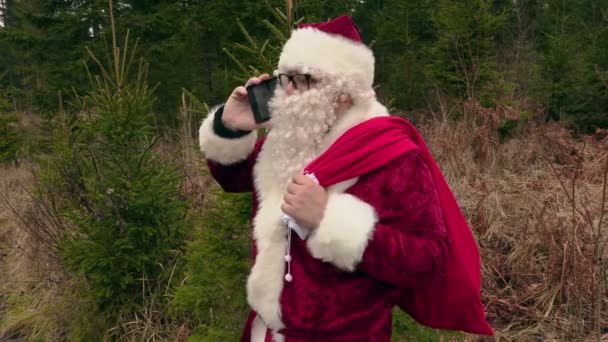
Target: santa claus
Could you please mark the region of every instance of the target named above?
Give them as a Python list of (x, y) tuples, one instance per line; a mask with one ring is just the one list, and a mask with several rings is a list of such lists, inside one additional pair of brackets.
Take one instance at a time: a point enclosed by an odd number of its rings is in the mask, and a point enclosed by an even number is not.
[[(284, 45), (275, 76), (280, 80), (270, 105), (273, 119), (261, 125), (254, 121), (245, 86), (237, 87), (224, 104), (211, 111), (200, 127), (200, 146), (214, 177), (227, 192), (253, 192), (253, 265), (247, 281), (247, 300), (252, 309), (243, 332), (242, 341), (390, 341), (392, 325), (391, 313), (394, 306), (399, 305), (421, 323), (437, 328), (462, 330), (480, 334), (493, 333), (484, 318), (479, 292), (479, 257), (473, 237), (445, 181), (416, 130), (407, 121), (389, 115), (386, 108), (377, 101), (373, 90), (374, 54), (362, 42), (357, 28), (349, 17), (343, 16), (327, 23), (300, 25)], [(246, 85), (259, 84), (270, 75), (250, 78)], [(263, 127), (270, 129), (266, 137), (258, 138), (256, 130)]]

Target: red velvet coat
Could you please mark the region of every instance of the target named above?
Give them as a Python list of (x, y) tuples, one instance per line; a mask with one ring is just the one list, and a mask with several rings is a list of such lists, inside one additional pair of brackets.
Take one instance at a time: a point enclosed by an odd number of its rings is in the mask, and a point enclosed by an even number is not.
[[(449, 240), (431, 173), (417, 150), (413, 150), (376, 171), (359, 177), (354, 184), (343, 191), (371, 207), (375, 215), (369, 238), (365, 240), (363, 253), (350, 268), (342, 263), (332, 262), (332, 257), (318, 257), (323, 251), (311, 245), (311, 239), (301, 240), (296, 234), (292, 234), (291, 253), (292, 257), (291, 270), (294, 281), (283, 283), (279, 298), (281, 325), (279, 333), (285, 336), (285, 341), (390, 341), (392, 325), (391, 311), (404, 288), (418, 288), (443, 275), (448, 256)], [(258, 140), (253, 150), (245, 160), (227, 165), (208, 159), (208, 164), (212, 174), (226, 192), (254, 192), (252, 218), (257, 214), (260, 196), (254, 173), (255, 167), (264, 140)], [(251, 327), (256, 313), (252, 311), (245, 326), (242, 341), (250, 341)], [(349, 217), (357, 214), (356, 206), (351, 210), (330, 214), (336, 217), (343, 216), (346, 224)], [(258, 255), (255, 240), (253, 246), (254, 264)], [(344, 224), (343, 231), (348, 231), (350, 226)], [(268, 332), (267, 341), (271, 339)]]

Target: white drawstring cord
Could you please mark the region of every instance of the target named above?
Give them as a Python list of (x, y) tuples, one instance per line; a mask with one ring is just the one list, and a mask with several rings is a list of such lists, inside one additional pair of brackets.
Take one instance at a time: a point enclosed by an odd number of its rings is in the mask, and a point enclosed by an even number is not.
[(293, 276), (291, 274), (291, 261), (292, 259), (290, 254), (291, 240), (291, 228), (288, 228), (288, 234), (287, 232), (288, 238), (288, 245), (286, 254), (284, 258), (287, 263), (287, 273), (284, 278), (287, 282), (291, 282), (293, 280)]
[[(287, 264), (287, 272), (285, 276), (285, 281), (290, 282), (294, 279), (291, 273), (291, 265), (292, 257), (290, 253), (291, 247), (291, 240), (292, 230), (296, 231), (302, 240), (306, 239), (309, 233), (309, 230), (301, 227), (297, 224), (293, 218), (283, 212), (281, 218), (287, 227), (287, 239), (288, 241), (286, 253), (284, 258)], [(318, 184), (320, 183), (314, 174), (304, 174), (307, 176)]]

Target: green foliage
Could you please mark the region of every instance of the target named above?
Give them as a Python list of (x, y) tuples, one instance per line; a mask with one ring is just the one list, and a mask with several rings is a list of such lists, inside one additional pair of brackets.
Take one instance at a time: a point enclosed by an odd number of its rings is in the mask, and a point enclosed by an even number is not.
[(392, 341), (406, 341), (425, 342), (444, 341), (446, 340), (463, 341), (463, 334), (455, 332), (445, 332), (431, 329), (418, 324), (410, 317), (400, 310), (396, 309), (393, 312), (393, 332)]
[(7, 162), (17, 162), (17, 155), (22, 143), (22, 139), (17, 128), (16, 129), (17, 118), (16, 114), (12, 113), (12, 105), (2, 92), (0, 92), (0, 163)]
[(251, 194), (225, 194), (216, 186), (210, 195), (210, 205), (198, 220), (200, 228), (186, 248), (186, 282), (175, 290), (174, 309), (179, 313), (188, 315), (190, 324), (194, 330), (193, 341), (233, 341), (239, 339), (248, 311), (245, 294), (245, 284), (250, 266), (250, 236), (249, 219), (251, 207)]
[(476, 98), (487, 84), (497, 80), (500, 76), (496, 71), (494, 60), (490, 57), (495, 50), (494, 40), (503, 27), (506, 17), (502, 11), (497, 13), (491, 8), (492, 0), (468, 0), (464, 1), (446, 0), (440, 0), (431, 16), (436, 32), (436, 42), (431, 46), (429, 51), (432, 58), (427, 61), (427, 68), (433, 78), (441, 82), (448, 93), (461, 98)]
[(71, 271), (84, 277), (88, 292), (101, 312), (127, 312), (138, 307), (144, 298), (133, 294), (141, 293), (142, 283), (147, 280), (155, 280), (167, 276), (164, 271), (173, 261), (176, 249), (183, 245), (183, 233), (189, 225), (185, 217), (187, 205), (178, 192), (180, 177), (175, 167), (152, 151), (157, 139), (150, 108), (153, 93), (146, 81), (147, 64), (140, 61), (132, 71), (133, 56), (126, 41), (123, 52), (120, 56), (115, 49), (114, 60), (120, 61), (109, 70), (100, 64), (101, 76), (91, 76), (92, 90), (77, 102), (83, 112), (61, 116), (53, 137), (53, 153), (46, 162), (48, 171), (44, 178), (45, 186), (56, 191), (64, 204), (63, 214), (75, 228), (62, 242), (61, 253), (66, 267)]
[(9, 100), (7, 96), (4, 93), (0, 92), (0, 113), (7, 113), (13, 110), (12, 105)]
[[(437, 110), (445, 103), (457, 103), (464, 98), (474, 97), (490, 108), (512, 94), (535, 100), (551, 118), (567, 118), (586, 131), (608, 124), (608, 96), (594, 72), (595, 64), (602, 70), (608, 69), (608, 0), (588, 0), (565, 2), (561, 0), (520, 1), (496, 0), (442, 0), (346, 1), (332, 2), (317, 0), (295, 1), (292, 15), (288, 14), (283, 0), (247, 1), (216, 1), (161, 2), (125, 1), (114, 7), (119, 36), (129, 30), (140, 39), (142, 55), (150, 62), (149, 81), (158, 86), (157, 100), (152, 107), (164, 127), (178, 125), (174, 113), (183, 87), (206, 103), (215, 104), (223, 101), (230, 90), (254, 74), (273, 71), (281, 47), (297, 20), (315, 22), (345, 14), (352, 15), (360, 28), (365, 42), (373, 48), (376, 58), (377, 91), (381, 100), (394, 99), (395, 108), (402, 110)], [(52, 111), (58, 108), (58, 94), (71, 101), (71, 86), (81, 93), (89, 88), (78, 64), (86, 46), (97, 55), (109, 46), (110, 29), (106, 0), (92, 0), (55, 2), (51, 0), (7, 1), (6, 26), (0, 31), (0, 63), (0, 72), (9, 71), (0, 85), (17, 105), (18, 109)], [(507, 92), (500, 84), (508, 84), (515, 92)]]
[(547, 117), (555, 120), (564, 119), (575, 122), (577, 126), (585, 131), (592, 131), (597, 127), (607, 127), (608, 123), (608, 94), (596, 71), (596, 66), (603, 70), (608, 69), (608, 16), (608, 0), (589, 0), (582, 3), (547, 1), (547, 5), (538, 10), (542, 15), (542, 24), (546, 28), (543, 36), (538, 40), (541, 76), (534, 84), (536, 96), (545, 104)]
[(91, 38), (87, 33), (88, 21), (80, 19), (83, 14), (78, 7), (68, 2), (61, 2), (50, 0), (28, 0), (26, 1), (7, 1), (5, 13), (5, 28), (0, 30), (0, 71), (7, 71), (6, 81), (12, 88), (17, 109), (25, 111), (46, 112), (57, 108), (59, 92), (68, 90), (72, 87), (82, 90), (86, 83), (79, 62), (83, 56), (82, 45), (87, 43)]
[(499, 127), (498, 130), (500, 141), (505, 141), (508, 137), (512, 136), (515, 131), (519, 126), (519, 121), (517, 120), (510, 119), (508, 120), (504, 120)]
[(263, 41), (252, 35), (239, 19), (236, 20), (236, 24), (247, 41), (247, 45), (236, 43), (233, 44), (233, 49), (239, 51), (246, 56), (243, 59), (247, 62), (242, 62), (241, 59), (236, 57), (233, 51), (223, 47), (224, 51), (239, 69), (239, 73), (235, 75), (235, 79), (243, 83), (253, 75), (259, 75), (265, 73), (271, 74), (276, 67), (281, 49), (289, 37), (293, 26), (305, 18), (300, 18), (293, 23), (293, 10), (289, 12), (283, 11), (277, 7), (272, 7), (268, 0), (264, 0), (265, 5), (268, 12), (273, 15), (276, 23), (273, 23), (267, 19), (263, 19), (261, 22), (266, 28), (270, 37), (263, 40)]
[[(432, 39), (432, 24), (430, 17), (432, 6), (430, 2), (422, 0), (414, 1), (366, 2), (354, 12), (354, 19), (360, 27), (364, 40), (373, 44), (373, 48), (376, 59), (376, 82), (378, 86), (378, 94), (383, 99), (395, 99), (395, 107), (410, 110), (415, 108), (426, 107), (428, 99), (426, 93), (431, 84), (424, 71), (426, 55), (426, 48)], [(388, 17), (385, 13), (392, 13)]]
[[(232, 43), (232, 49), (224, 48), (222, 49), (238, 69), (237, 73), (233, 75), (234, 79), (243, 83), (253, 75), (267, 73), (271, 74), (276, 68), (280, 53), (282, 47), (289, 37), (293, 28), (306, 19), (312, 22), (326, 20), (328, 12), (333, 17), (346, 13), (356, 5), (355, 1), (330, 2), (324, 1), (292, 1), (296, 4), (284, 10), (274, 5), (268, 0), (264, 0), (264, 10), (273, 20), (265, 19), (260, 20), (264, 31), (260, 32), (258, 28), (255, 33), (236, 18), (236, 24), (245, 39), (246, 43)], [(257, 27), (252, 25), (255, 30)]]
[(0, 113), (0, 162), (17, 162), (17, 154), (20, 148), (21, 140), (17, 131), (13, 126), (17, 119), (14, 114), (10, 114)]

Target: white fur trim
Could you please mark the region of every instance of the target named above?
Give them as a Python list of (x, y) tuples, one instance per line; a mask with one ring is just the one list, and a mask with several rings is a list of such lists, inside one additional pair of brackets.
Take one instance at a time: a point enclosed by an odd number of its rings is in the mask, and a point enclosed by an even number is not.
[(265, 152), (264, 144), (254, 167), (254, 183), (258, 191), (259, 207), (253, 223), (254, 227), (254, 232), (253, 236), (256, 244), (257, 252), (256, 259), (247, 281), (247, 299), (249, 304), (262, 318), (268, 327), (275, 332), (284, 327), (281, 317), (280, 296), (283, 286), (285, 267), (284, 255), (287, 247), (286, 228), (281, 218), (281, 206), (283, 198), (283, 190), (276, 182), (269, 154)]
[[(268, 329), (259, 315), (258, 314), (252, 322), (251, 337), (250, 342), (265, 342), (266, 333)], [(284, 335), (272, 331), (273, 342), (284, 342)]]
[(373, 84), (375, 59), (372, 51), (362, 43), (356, 42), (342, 36), (329, 34), (314, 28), (306, 27), (294, 31), (283, 47), (278, 64), (279, 70), (284, 71), (306, 67), (344, 75), (348, 75), (367, 88), (371, 88)]
[(314, 257), (333, 264), (342, 270), (353, 271), (361, 259), (374, 230), (377, 219), (377, 215), (373, 207), (356, 197), (349, 194), (330, 194), (324, 216), (318, 228), (313, 231), (307, 243), (309, 250)]
[(199, 132), (199, 143), (201, 151), (205, 154), (206, 158), (210, 159), (224, 165), (229, 165), (246, 159), (253, 150), (257, 137), (257, 132), (254, 131), (241, 138), (231, 139), (222, 138), (213, 131), (213, 120), (216, 112), (220, 106), (217, 106), (212, 109), (201, 125)]
[(257, 314), (252, 323), (251, 334), (251, 342), (264, 342), (267, 329), (267, 328), (263, 321), (258, 314)]

